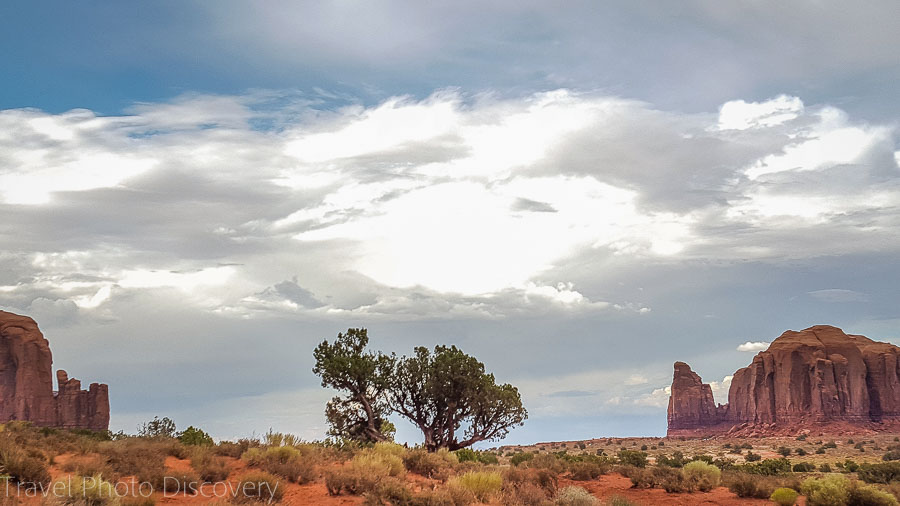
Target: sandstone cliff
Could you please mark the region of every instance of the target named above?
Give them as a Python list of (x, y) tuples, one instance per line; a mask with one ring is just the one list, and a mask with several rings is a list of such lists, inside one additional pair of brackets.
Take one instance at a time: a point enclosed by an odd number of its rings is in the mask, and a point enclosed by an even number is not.
[(101, 384), (92, 384), (88, 391), (81, 390), (79, 381), (68, 377), (65, 371), (58, 371), (59, 391), (53, 392), (52, 373), (52, 356), (47, 342), (33, 319), (0, 310), (0, 422), (15, 420), (31, 421), (36, 425), (43, 426), (108, 430), (109, 418), (108, 386)]
[(756, 355), (750, 365), (737, 371), (732, 380), (727, 404), (714, 407), (711, 390), (686, 364), (676, 362), (668, 413), (670, 435), (724, 432), (740, 432), (746, 434), (782, 432), (831, 424), (875, 430), (887, 423), (900, 422), (900, 386), (898, 357), (900, 350), (897, 346), (873, 341), (863, 336), (846, 334), (839, 328), (821, 325), (798, 332), (787, 331), (771, 343), (768, 349)]

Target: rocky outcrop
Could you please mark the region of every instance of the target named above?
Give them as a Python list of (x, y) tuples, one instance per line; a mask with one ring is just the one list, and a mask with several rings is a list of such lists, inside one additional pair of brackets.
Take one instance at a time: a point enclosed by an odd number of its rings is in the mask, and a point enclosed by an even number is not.
[(80, 380), (69, 379), (65, 371), (58, 371), (59, 392), (53, 392), (52, 373), (52, 357), (48, 343), (33, 320), (28, 317), (0, 311), (0, 422), (15, 420), (29, 421), (40, 426), (107, 430), (109, 423), (108, 385), (93, 383), (87, 391), (81, 390)]
[(772, 342), (768, 349), (757, 354), (750, 365), (737, 371), (732, 378), (727, 404), (713, 407), (711, 389), (685, 364), (676, 362), (668, 413), (669, 434), (687, 434), (727, 432), (758, 435), (793, 431), (804, 428), (838, 424), (846, 431), (848, 426), (877, 431), (881, 427), (895, 427), (900, 421), (900, 348), (888, 343), (875, 342), (863, 336), (846, 334), (839, 328), (821, 325), (797, 332), (787, 331)]

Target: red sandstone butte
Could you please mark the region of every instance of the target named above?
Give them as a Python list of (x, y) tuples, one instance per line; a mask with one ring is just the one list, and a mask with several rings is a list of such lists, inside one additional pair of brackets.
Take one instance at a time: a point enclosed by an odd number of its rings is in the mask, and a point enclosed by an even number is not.
[(834, 326), (820, 325), (800, 331), (787, 331), (772, 342), (768, 349), (757, 354), (750, 365), (737, 371), (732, 378), (727, 404), (715, 406), (711, 390), (687, 364), (676, 362), (668, 410), (668, 435), (704, 435), (722, 433), (738, 435), (770, 435), (789, 434), (806, 429), (815, 429), (866, 432), (896, 428), (900, 423), (900, 362), (900, 348), (891, 344), (873, 341), (861, 335), (849, 335)]
[(75, 379), (69, 379), (65, 371), (57, 371), (59, 391), (53, 392), (52, 373), (52, 357), (48, 342), (44, 337), (33, 319), (0, 310), (0, 422), (15, 420), (29, 421), (39, 426), (107, 430), (109, 423), (108, 385), (95, 383), (90, 385), (89, 390), (81, 390), (81, 382)]

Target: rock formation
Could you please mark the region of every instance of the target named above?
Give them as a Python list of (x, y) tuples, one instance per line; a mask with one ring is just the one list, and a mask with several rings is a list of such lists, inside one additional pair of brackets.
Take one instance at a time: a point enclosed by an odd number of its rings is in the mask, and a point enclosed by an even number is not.
[(687, 434), (692, 435), (726, 432), (747, 435), (762, 435), (792, 432), (806, 428), (832, 426), (842, 429), (880, 430), (900, 424), (900, 360), (900, 348), (891, 344), (873, 341), (863, 336), (846, 334), (839, 328), (821, 325), (812, 327), (799, 332), (787, 331), (775, 340), (768, 349), (757, 354), (750, 365), (737, 371), (732, 378), (727, 404), (715, 406), (711, 389), (684, 363), (676, 361), (668, 412), (669, 435)]
[(108, 430), (109, 417), (108, 385), (93, 383), (87, 391), (81, 390), (80, 381), (68, 378), (66, 372), (61, 370), (57, 372), (59, 392), (53, 392), (52, 375), (52, 356), (47, 342), (33, 319), (0, 310), (0, 422), (15, 420), (29, 421), (40, 426)]

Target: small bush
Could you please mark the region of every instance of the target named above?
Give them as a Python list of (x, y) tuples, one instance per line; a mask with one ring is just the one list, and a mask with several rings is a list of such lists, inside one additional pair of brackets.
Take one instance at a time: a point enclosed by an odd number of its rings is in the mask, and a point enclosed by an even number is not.
[(794, 472), (812, 472), (816, 470), (816, 466), (814, 464), (806, 462), (800, 462), (793, 465), (791, 470)]
[(87, 477), (75, 475), (68, 479), (61, 480), (54, 485), (52, 490), (56, 502), (63, 505), (106, 506), (118, 506), (120, 501), (113, 485), (98, 475)]
[(789, 447), (782, 446), (778, 448), (777, 453), (785, 457), (787, 457), (791, 455), (792, 451)]
[(531, 468), (546, 469), (558, 474), (565, 472), (568, 466), (565, 461), (552, 454), (540, 454), (535, 456), (529, 460), (527, 465)]
[(459, 462), (476, 462), (490, 465), (499, 463), (497, 457), (492, 452), (477, 451), (467, 448), (463, 448), (454, 452)]
[(318, 476), (317, 465), (317, 457), (309, 450), (305, 456), (300, 450), (292, 446), (273, 446), (265, 448), (250, 448), (242, 457), (248, 465), (282, 477), (291, 482), (306, 483), (313, 481)]
[(683, 469), (683, 473), (686, 485), (689, 490), (698, 490), (707, 492), (718, 486), (721, 478), (721, 472), (719, 468), (715, 466), (702, 461), (694, 461), (685, 465)]
[(558, 506), (592, 506), (598, 504), (599, 501), (584, 488), (575, 486), (569, 486), (560, 490), (555, 500), (554, 504)]
[(230, 473), (230, 469), (224, 458), (216, 456), (212, 451), (197, 451), (191, 459), (192, 466), (199, 474), (204, 481), (211, 482), (217, 482), (224, 481)]
[(798, 492), (790, 488), (781, 487), (775, 490), (768, 499), (780, 506), (793, 506), (799, 496)]
[(462, 475), (452, 478), (449, 482), (449, 488), (460, 488), (472, 492), (481, 502), (487, 502), (494, 496), (500, 492), (502, 487), (502, 478), (499, 472), (481, 471), (470, 471)]
[(178, 440), (184, 445), (209, 446), (215, 445), (211, 436), (201, 429), (190, 426), (178, 436)]
[(854, 482), (849, 491), (849, 498), (847, 504), (849, 506), (898, 506), (898, 502), (895, 496), (872, 485), (861, 485)]
[(517, 466), (534, 458), (535, 454), (527, 452), (518, 453), (511, 457), (510, 462), (511, 466)]
[(169, 494), (180, 493), (192, 495), (197, 492), (201, 480), (198, 474), (190, 472), (185, 473), (167, 474), (163, 479), (163, 490)]
[(829, 463), (824, 463), (819, 466), (819, 471), (824, 473), (828, 473), (832, 472), (832, 469)]
[(444, 481), (448, 478), (453, 467), (458, 462), (456, 455), (444, 449), (434, 452), (429, 452), (421, 448), (417, 448), (406, 453), (403, 458), (403, 462), (407, 470), (426, 477), (438, 479)]
[(741, 498), (754, 498), (765, 499), (769, 498), (775, 489), (783, 487), (792, 488), (796, 490), (800, 490), (801, 484), (794, 476), (781, 477), (757, 475), (744, 472), (733, 472), (723, 473), (723, 481), (730, 490)]
[[(883, 462), (885, 463), (865, 464), (857, 466), (857, 472), (859, 479), (867, 483), (877, 483), (886, 484), (900, 480), (900, 462)], [(845, 461), (844, 466), (849, 471), (849, 467)]]
[(573, 462), (570, 466), (571, 479), (578, 481), (586, 481), (593, 480), (606, 473), (608, 469), (596, 462), (586, 462)]
[(741, 470), (753, 474), (758, 474), (768, 476), (773, 476), (791, 472), (791, 463), (786, 459), (782, 458), (780, 459), (767, 459), (751, 464), (746, 464), (741, 466)]
[(0, 445), (0, 471), (9, 476), (17, 483), (28, 489), (45, 487), (50, 484), (51, 478), (45, 459), (32, 454), (17, 446), (10, 440), (5, 440)]
[(848, 503), (849, 497), (850, 481), (845, 476), (835, 475), (830, 475), (822, 478), (810, 478), (802, 483), (801, 491), (806, 497), (806, 504), (809, 506), (844, 506)]
[(605, 506), (636, 506), (635, 504), (623, 497), (618, 495), (614, 495), (607, 498), (603, 504)]
[(882, 456), (882, 460), (887, 461), (893, 461), (900, 460), (900, 451), (896, 450), (892, 450), (887, 452)]
[(236, 489), (239, 495), (234, 499), (238, 502), (256, 501), (259, 502), (280, 502), (284, 495), (284, 487), (280, 480), (275, 476), (269, 473), (263, 472), (254, 472), (246, 475), (241, 478)]
[(620, 450), (617, 454), (618, 461), (625, 465), (629, 465), (641, 468), (646, 467), (647, 463), (647, 454), (643, 452), (632, 450)]

